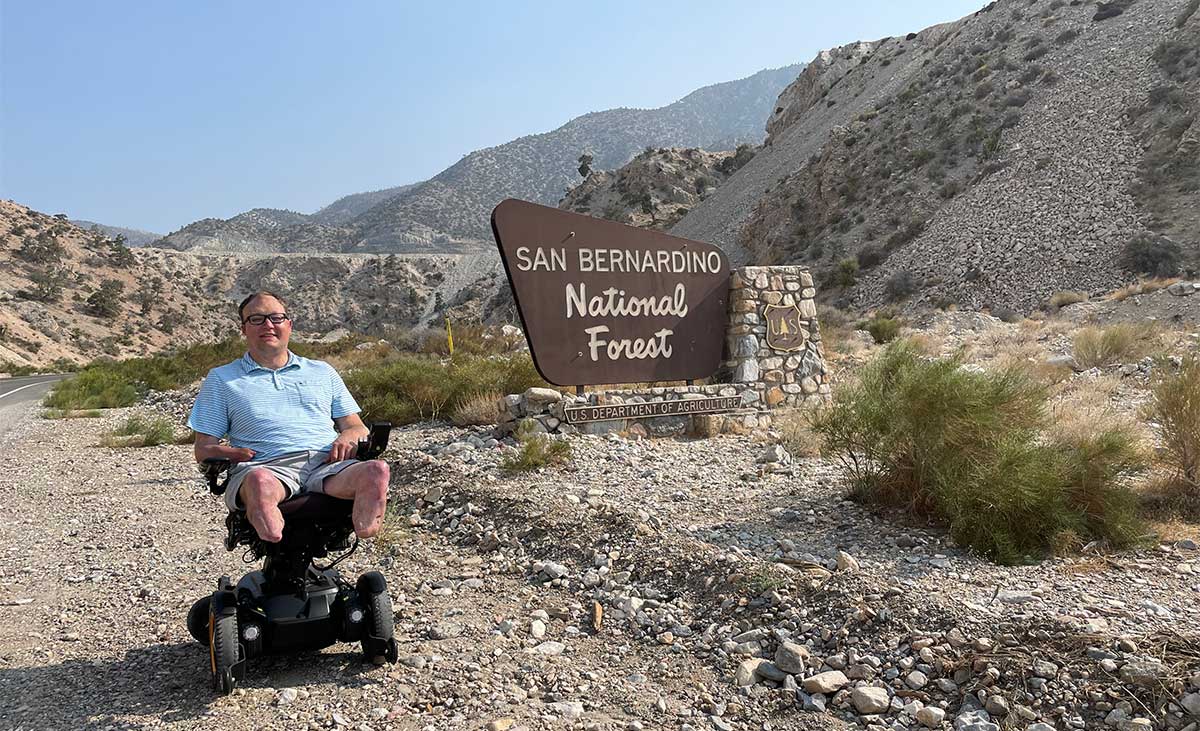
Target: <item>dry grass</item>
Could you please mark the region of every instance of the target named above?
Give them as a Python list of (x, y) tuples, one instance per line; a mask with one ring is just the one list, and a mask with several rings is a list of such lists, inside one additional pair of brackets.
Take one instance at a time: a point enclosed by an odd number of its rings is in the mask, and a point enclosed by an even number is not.
[(1148, 354), (1154, 349), (1161, 334), (1161, 329), (1142, 323), (1117, 323), (1104, 327), (1085, 327), (1078, 331), (1073, 338), (1073, 354), (1076, 361), (1082, 368), (1101, 367), (1139, 359)]
[(493, 425), (498, 423), (501, 416), (500, 404), (502, 396), (499, 392), (493, 391), (476, 392), (467, 397), (454, 408), (451, 414), (451, 421), (458, 426), (481, 425)]
[(1180, 540), (1185, 538), (1200, 541), (1200, 489), (1181, 480), (1171, 474), (1158, 474), (1142, 486), (1138, 491), (1141, 512), (1149, 521), (1162, 540)]
[(1182, 280), (1176, 276), (1171, 278), (1155, 278), (1136, 282), (1116, 290), (1109, 294), (1107, 299), (1114, 301), (1122, 301), (1131, 296), (1151, 293), (1165, 288)]
[(820, 456), (821, 437), (812, 430), (808, 412), (792, 411), (776, 422), (781, 435), (781, 442), (793, 457), (804, 458), (815, 458)]
[(1053, 294), (1049, 299), (1049, 305), (1053, 308), (1057, 309), (1080, 302), (1086, 301), (1088, 297), (1087, 293), (1076, 291), (1061, 291)]

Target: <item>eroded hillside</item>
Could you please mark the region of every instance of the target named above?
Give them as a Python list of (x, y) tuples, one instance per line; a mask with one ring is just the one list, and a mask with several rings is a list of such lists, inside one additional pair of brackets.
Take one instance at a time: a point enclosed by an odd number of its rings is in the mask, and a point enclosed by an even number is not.
[(1196, 251), (1195, 131), (1197, 18), (1194, 3), (1172, 0), (1107, 3), (1000, 1), (960, 21), (873, 43), (857, 43), (822, 53), (779, 98), (763, 151), (738, 174), (673, 228), (675, 233), (721, 244), (738, 260), (759, 263), (807, 263), (815, 267), (826, 295), (858, 308), (899, 301), (922, 305), (1008, 308), (1029, 312), (1058, 290), (1104, 291), (1137, 275), (1122, 261), (1125, 244), (1138, 234), (1167, 233), (1185, 254)]
[(342, 328), (359, 332), (381, 332), (389, 328), (413, 326), (448, 313), (473, 320), (505, 312), (502, 302), (491, 308), (500, 279), (497, 262), (462, 256), (278, 255), (203, 255), (151, 248), (131, 249), (98, 233), (83, 230), (61, 218), (49, 216), (5, 200), (0, 203), (0, 259), (11, 263), (0, 270), (0, 371), (4, 364), (45, 366), (59, 359), (79, 363), (104, 355), (121, 358), (143, 355), (183, 344), (219, 339), (237, 332), (236, 303), (258, 288), (276, 291), (285, 298), (301, 335), (318, 335)]

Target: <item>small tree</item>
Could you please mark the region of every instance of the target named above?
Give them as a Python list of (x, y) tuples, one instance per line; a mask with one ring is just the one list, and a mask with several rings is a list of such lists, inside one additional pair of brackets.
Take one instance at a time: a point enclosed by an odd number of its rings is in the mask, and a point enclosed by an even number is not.
[(96, 316), (111, 319), (115, 318), (120, 312), (121, 297), (124, 290), (124, 283), (114, 279), (104, 279), (101, 284), (100, 288), (90, 296), (87, 301), (89, 311)]
[(30, 276), (31, 288), (20, 293), (29, 299), (45, 303), (53, 303), (58, 301), (61, 297), (66, 278), (65, 273), (60, 269), (55, 268), (44, 271), (33, 272)]
[(163, 280), (157, 276), (151, 279), (143, 282), (142, 286), (134, 293), (134, 300), (140, 305), (140, 314), (145, 315), (149, 314), (154, 305), (158, 300), (161, 294), (163, 287)]
[(132, 266), (136, 263), (136, 259), (132, 252), (126, 245), (126, 238), (121, 234), (117, 234), (117, 236), (109, 241), (110, 254), (115, 265), (122, 268), (127, 268)]
[(578, 159), (579, 166), (578, 171), (581, 176), (586, 179), (590, 174), (592, 170), (591, 165), (594, 159), (592, 155), (583, 152)]

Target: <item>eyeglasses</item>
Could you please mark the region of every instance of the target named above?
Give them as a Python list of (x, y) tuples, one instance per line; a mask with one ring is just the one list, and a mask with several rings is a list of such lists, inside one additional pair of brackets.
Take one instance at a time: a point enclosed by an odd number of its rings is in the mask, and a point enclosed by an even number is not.
[(280, 324), (290, 319), (289, 315), (285, 313), (273, 313), (269, 314), (256, 314), (245, 317), (244, 324), (249, 324), (255, 326), (260, 326), (268, 320), (273, 324)]

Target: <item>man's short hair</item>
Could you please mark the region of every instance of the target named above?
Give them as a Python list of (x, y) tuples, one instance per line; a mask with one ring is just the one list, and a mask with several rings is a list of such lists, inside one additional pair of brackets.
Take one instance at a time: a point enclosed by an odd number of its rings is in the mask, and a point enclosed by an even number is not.
[(287, 306), (283, 298), (279, 295), (273, 292), (265, 290), (261, 290), (253, 293), (246, 297), (240, 304), (238, 308), (238, 312), (239, 322), (244, 322), (244, 309), (250, 305), (257, 297), (268, 296), (274, 298), (284, 307), (285, 311)]

